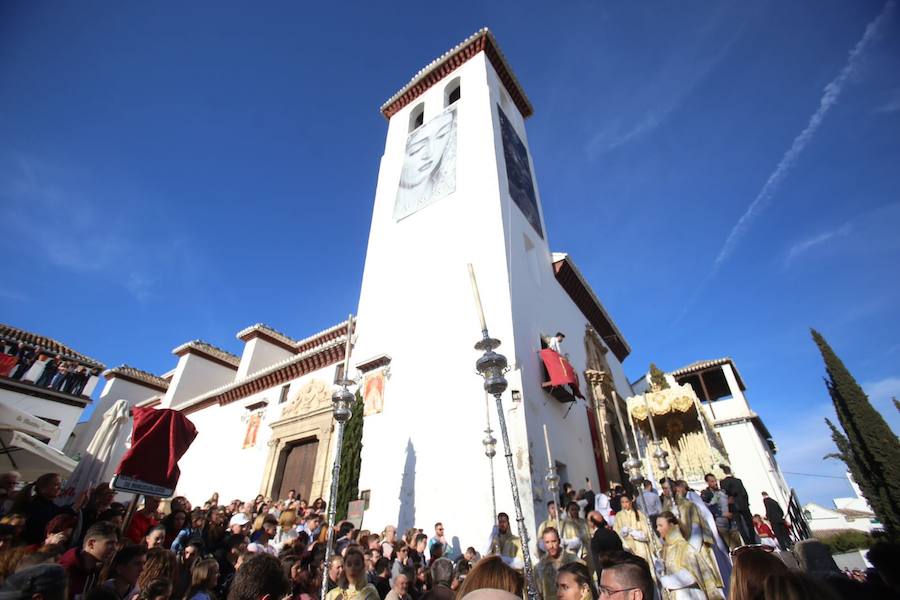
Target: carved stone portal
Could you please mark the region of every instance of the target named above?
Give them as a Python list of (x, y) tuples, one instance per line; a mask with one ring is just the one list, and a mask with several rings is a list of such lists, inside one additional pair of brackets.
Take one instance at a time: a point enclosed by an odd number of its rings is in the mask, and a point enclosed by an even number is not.
[(319, 379), (310, 379), (302, 384), (283, 409), (281, 418), (271, 423), (272, 433), (269, 443), (269, 454), (263, 479), (264, 485), (262, 492), (268, 496), (277, 494), (284, 470), (285, 457), (294, 446), (315, 441), (317, 445), (315, 462), (309, 487), (311, 497), (324, 496), (330, 484), (330, 472), (328, 464), (332, 443), (332, 408), (331, 395), (333, 386)]
[(309, 381), (298, 390), (293, 399), (282, 411), (282, 419), (295, 415), (299, 415), (324, 406), (330, 405), (331, 399), (331, 393), (330, 386), (318, 379), (314, 379)]

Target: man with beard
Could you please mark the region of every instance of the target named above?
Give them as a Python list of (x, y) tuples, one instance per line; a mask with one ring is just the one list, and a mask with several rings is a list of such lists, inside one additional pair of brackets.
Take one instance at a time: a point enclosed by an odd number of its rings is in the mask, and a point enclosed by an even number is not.
[(492, 534), (488, 550), (485, 555), (498, 555), (506, 564), (515, 568), (522, 568), (524, 564), (522, 543), (519, 537), (512, 534), (510, 527), (509, 517), (505, 512), (498, 513), (497, 523)]
[(536, 581), (543, 598), (554, 598), (556, 594), (556, 581), (559, 568), (567, 564), (580, 561), (577, 556), (563, 549), (561, 543), (558, 531), (553, 527), (548, 527), (543, 530), (542, 537), (542, 542), (546, 552), (536, 566)]

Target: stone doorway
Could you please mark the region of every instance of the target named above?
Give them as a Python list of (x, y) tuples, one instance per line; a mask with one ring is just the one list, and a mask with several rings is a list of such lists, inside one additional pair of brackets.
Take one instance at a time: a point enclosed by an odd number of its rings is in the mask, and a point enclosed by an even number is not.
[(273, 490), (278, 490), (274, 498), (282, 499), (287, 498), (289, 490), (295, 490), (298, 498), (309, 499), (312, 489), (312, 485), (315, 472), (316, 460), (319, 443), (318, 439), (313, 438), (287, 444), (280, 452), (278, 468), (273, 485)]
[(330, 394), (332, 385), (317, 379), (303, 381), (282, 410), (281, 418), (271, 423), (272, 433), (269, 443), (270, 452), (263, 479), (264, 483), (263, 494), (273, 499), (284, 499), (290, 489), (295, 489), (298, 497), (311, 502), (318, 497), (327, 497), (327, 490), (330, 483), (330, 473), (328, 467), (333, 444), (332, 410)]

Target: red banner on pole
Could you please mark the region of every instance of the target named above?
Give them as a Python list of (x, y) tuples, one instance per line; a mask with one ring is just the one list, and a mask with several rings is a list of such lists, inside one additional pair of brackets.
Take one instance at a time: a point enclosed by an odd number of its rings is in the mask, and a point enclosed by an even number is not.
[[(180, 471), (177, 464), (196, 437), (197, 433), (195, 426), (181, 412), (170, 409), (159, 409), (136, 407), (132, 411), (134, 420), (131, 447), (123, 457), (116, 471), (117, 478), (122, 483), (128, 482), (127, 487), (115, 486), (123, 489), (156, 495), (172, 495), (161, 493), (168, 490), (174, 491), (180, 475)], [(146, 484), (145, 489), (139, 490), (135, 488), (141, 484)]]

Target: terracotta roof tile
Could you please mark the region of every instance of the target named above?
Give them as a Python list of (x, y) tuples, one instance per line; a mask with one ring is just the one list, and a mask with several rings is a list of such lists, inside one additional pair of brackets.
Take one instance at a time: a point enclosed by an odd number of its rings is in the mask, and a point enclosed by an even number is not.
[(173, 349), (172, 354), (179, 355), (192, 349), (215, 358), (232, 365), (237, 368), (241, 362), (239, 357), (227, 351), (201, 340), (194, 340), (185, 343)]
[[(488, 28), (482, 28), (419, 70), (412, 79), (381, 106), (381, 113), (389, 118), (438, 80), (476, 54), (480, 49), (484, 49), (522, 115), (527, 118), (533, 113), (533, 108), (522, 87), (508, 63), (493, 35)], [(439, 76), (427, 81), (432, 73), (442, 69), (445, 65), (449, 67)], [(418, 91), (412, 89), (419, 85)]]
[(117, 367), (106, 370), (103, 375), (107, 380), (117, 376), (121, 376), (125, 379), (131, 379), (146, 383), (155, 388), (164, 390), (168, 388), (169, 380), (163, 378), (142, 370), (124, 364)]

